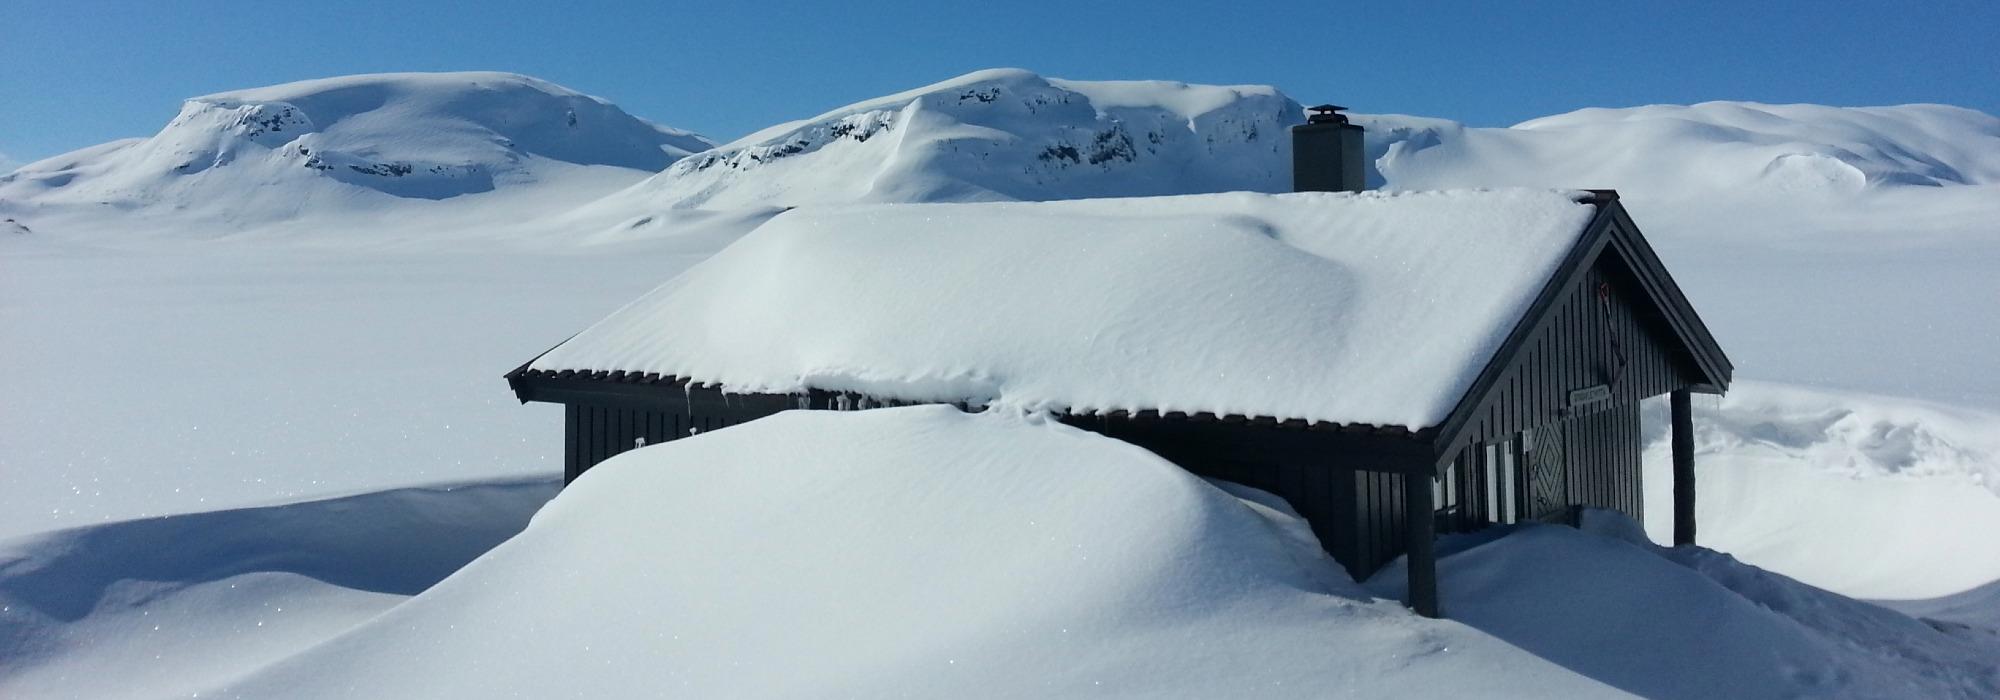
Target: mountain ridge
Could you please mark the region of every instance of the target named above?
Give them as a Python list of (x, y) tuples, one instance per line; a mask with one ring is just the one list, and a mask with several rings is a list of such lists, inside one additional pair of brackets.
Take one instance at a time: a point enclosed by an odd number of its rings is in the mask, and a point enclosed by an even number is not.
[(438, 201), (495, 191), (557, 185), (579, 171), (633, 171), (633, 180), (713, 143), (699, 135), (637, 119), (608, 102), (539, 79), (508, 73), (393, 73), (335, 77), (205, 95), (184, 100), (179, 113), (154, 135), (110, 142), (28, 164), (0, 178), (0, 211), (48, 215), (108, 213), (118, 217), (134, 211), (222, 226), (251, 226), (295, 219), (312, 212), (351, 212), (423, 200)]

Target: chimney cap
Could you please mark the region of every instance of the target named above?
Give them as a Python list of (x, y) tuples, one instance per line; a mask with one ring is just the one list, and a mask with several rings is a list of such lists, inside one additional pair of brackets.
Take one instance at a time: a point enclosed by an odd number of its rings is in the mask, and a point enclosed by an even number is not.
[(1328, 103), (1307, 108), (1312, 112), (1307, 121), (1311, 124), (1322, 124), (1326, 123), (1339, 124), (1348, 124), (1348, 118), (1344, 115), (1337, 113), (1348, 108)]

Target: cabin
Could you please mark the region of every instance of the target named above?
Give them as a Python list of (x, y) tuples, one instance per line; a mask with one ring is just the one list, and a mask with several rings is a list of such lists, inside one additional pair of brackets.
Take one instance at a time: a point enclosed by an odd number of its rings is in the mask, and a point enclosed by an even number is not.
[(1261, 489), (1283, 498), (1309, 523), (1327, 552), (1358, 579), (1407, 554), (1410, 607), (1437, 617), (1434, 536), (1526, 520), (1571, 521), (1583, 506), (1643, 517), (1640, 402), (1670, 396), (1676, 542), (1694, 541), (1691, 394), (1726, 391), (1733, 367), (1612, 191), (1595, 190), (1364, 191), (1361, 131), (1329, 105), (1293, 131), (1295, 194), (1242, 193), (1027, 203), (860, 205), (795, 209), (505, 375), (517, 398), (565, 406), (565, 483), (624, 450), (714, 430), (788, 410), (849, 410), (944, 402), (969, 410), (1030, 410), (1147, 449), (1196, 474)]

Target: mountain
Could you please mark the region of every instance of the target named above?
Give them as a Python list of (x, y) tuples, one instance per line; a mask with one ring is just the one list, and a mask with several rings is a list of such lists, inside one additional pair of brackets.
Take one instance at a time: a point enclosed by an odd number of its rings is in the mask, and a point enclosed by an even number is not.
[(1554, 177), (1618, 183), (1620, 187), (1650, 192), (1754, 186), (1803, 191), (1851, 192), (1867, 187), (1981, 185), (2000, 183), (2000, 119), (1974, 110), (1930, 104), (1848, 108), (1806, 104), (1774, 105), (1745, 102), (1711, 102), (1693, 105), (1657, 105), (1619, 109), (1593, 108), (1531, 120), (1505, 129), (1474, 129), (1446, 120), (1386, 115), (1357, 118), (1367, 129), (1381, 182), (1407, 188), (1453, 187), (1472, 179), (1491, 184), (1532, 184)]
[(1287, 127), (1303, 121), (1301, 106), (1269, 86), (1212, 86), (1156, 81), (1073, 81), (1044, 77), (1019, 69), (993, 69), (835, 109), (808, 119), (774, 126), (679, 163), (617, 197), (628, 202), (675, 208), (727, 208), (751, 205), (783, 206), (852, 201), (880, 202), (1038, 200), (1195, 193), (1234, 190), (1285, 191), (1290, 181)]
[(602, 100), (538, 79), (506, 73), (470, 72), (361, 75), (313, 80), (187, 99), (177, 116), (154, 136), (107, 143), (27, 165), (0, 178), (0, 212), (31, 224), (52, 214), (137, 212), (237, 226), (289, 219), (308, 212), (377, 209), (417, 200), (443, 200), (492, 191), (590, 183), (596, 194), (630, 183), (712, 143), (695, 134), (643, 121)]
[[(1789, 238), (1781, 229), (1859, 235), (1867, 244), (1883, 244), (1884, 211), (1892, 208), (1905, 216), (1919, 208), (1927, 223), (1916, 234), (1953, 237), (1988, 232), (2000, 190), (2000, 118), (1970, 109), (1928, 104), (1870, 107), (1710, 102), (1693, 105), (1657, 105), (1618, 109), (1589, 109), (1536, 119), (1505, 128), (1475, 128), (1447, 120), (1397, 115), (1356, 116), (1367, 135), (1373, 185), (1402, 189), (1509, 186), (1614, 188), (1625, 195), (1643, 220), (1733, 236), (1743, 229), (1765, 229), (1757, 234)], [(1909, 226), (1891, 222), (1887, 228), (1908, 232)]]

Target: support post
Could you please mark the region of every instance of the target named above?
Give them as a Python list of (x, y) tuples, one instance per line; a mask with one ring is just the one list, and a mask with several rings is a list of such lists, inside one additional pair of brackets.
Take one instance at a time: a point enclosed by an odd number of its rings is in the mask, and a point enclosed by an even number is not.
[(1425, 617), (1436, 618), (1441, 616), (1438, 601), (1435, 554), (1433, 547), (1435, 524), (1435, 509), (1432, 491), (1433, 474), (1406, 473), (1403, 478), (1406, 541), (1407, 593), (1406, 604), (1418, 614)]
[(1694, 545), (1696, 536), (1694, 451), (1691, 409), (1691, 393), (1683, 388), (1671, 393), (1671, 442), (1674, 483), (1674, 543), (1676, 545)]

